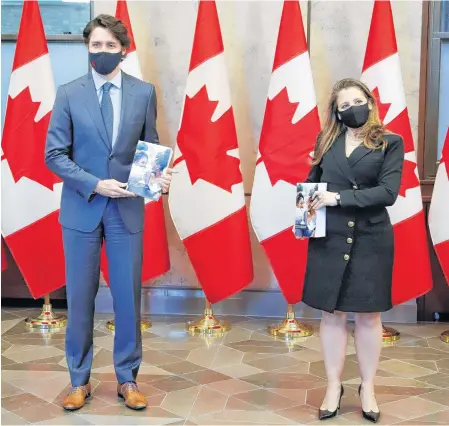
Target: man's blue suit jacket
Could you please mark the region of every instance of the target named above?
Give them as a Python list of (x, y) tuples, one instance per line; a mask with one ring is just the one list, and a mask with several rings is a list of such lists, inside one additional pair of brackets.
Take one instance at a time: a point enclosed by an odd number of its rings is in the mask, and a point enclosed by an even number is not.
[[(138, 141), (143, 140), (148, 142), (159, 143), (156, 127), (157, 106), (155, 89), (153, 85), (142, 81), (122, 72), (122, 108), (119, 132), (113, 148), (109, 142), (92, 76), (90, 73), (76, 80), (58, 88), (47, 137), (45, 155), (45, 160), (49, 169), (62, 179), (63, 185), (59, 220), (62, 226), (84, 232), (92, 232), (100, 223), (109, 198), (93, 193), (99, 180), (115, 179), (121, 182), (127, 182)], [(142, 232), (144, 224), (144, 199), (140, 197), (118, 199), (118, 205), (123, 222), (131, 233)]]

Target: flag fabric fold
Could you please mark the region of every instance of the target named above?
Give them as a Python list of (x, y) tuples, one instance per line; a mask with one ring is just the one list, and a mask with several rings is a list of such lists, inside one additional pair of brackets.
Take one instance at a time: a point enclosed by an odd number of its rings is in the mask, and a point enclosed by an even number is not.
[(431, 202), (429, 213), (429, 227), (434, 247), (436, 253), (444, 275), (449, 286), (449, 127), (447, 130), (442, 152), (442, 154), (435, 181)]
[(310, 61), (299, 1), (284, 1), (272, 73), (259, 145), (259, 149), (253, 186), (250, 210), (253, 228), (270, 262), (274, 274), (288, 303), (295, 304), (301, 300), (307, 255), (307, 240), (296, 239), (292, 231), (295, 215), (296, 184), (305, 181), (309, 171), (311, 156), (320, 127)]
[(49, 122), (55, 96), (55, 91), (50, 59), (38, 3), (34, 0), (24, 2), (10, 82), (2, 139), (2, 157), (1, 162), (2, 184), (2, 232), (5, 241), (33, 297), (38, 298), (65, 285), (65, 275), (62, 233), (58, 221), (58, 217), (62, 184), (59, 179), (47, 169), (44, 159), (45, 144)]
[(388, 210), (394, 231), (394, 243), (395, 247), (392, 296), (393, 305), (397, 305), (426, 294), (432, 287), (432, 279), (419, 177), (417, 170), (416, 155), (408, 113), (397, 46), (393, 17), (390, 1), (386, 0), (375, 0), (361, 79), (370, 88), (378, 103), (380, 117), (388, 130), (403, 137), (405, 156), (401, 184), (397, 201)]
[(252, 282), (253, 276), (252, 258), (238, 145), (224, 55), (224, 49), (215, 1), (199, 1), (198, 12), (181, 122), (178, 133), (174, 159), (174, 168), (177, 173), (173, 177), (169, 197), (171, 215), (178, 233), (184, 245), (199, 282), (209, 302), (216, 303), (241, 290)]

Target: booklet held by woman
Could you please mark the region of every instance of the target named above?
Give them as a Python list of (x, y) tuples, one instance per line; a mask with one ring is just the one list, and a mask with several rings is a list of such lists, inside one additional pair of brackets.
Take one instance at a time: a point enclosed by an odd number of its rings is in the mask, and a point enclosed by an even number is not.
[(312, 209), (311, 206), (315, 193), (319, 191), (323, 191), (327, 190), (327, 183), (297, 183), (296, 200), (296, 204), (295, 223), (293, 229), (296, 238), (318, 238), (326, 236), (326, 207), (316, 210)]
[(139, 196), (156, 201), (159, 199), (162, 193), (162, 188), (159, 182), (160, 177), (164, 171), (169, 165), (174, 151), (171, 148), (149, 142), (139, 141), (137, 147), (128, 181), (127, 190), (134, 193)]

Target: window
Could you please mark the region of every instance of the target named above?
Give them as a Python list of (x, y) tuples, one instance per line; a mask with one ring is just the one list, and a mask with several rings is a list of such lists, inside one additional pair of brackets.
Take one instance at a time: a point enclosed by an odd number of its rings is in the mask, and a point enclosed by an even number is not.
[[(46, 35), (76, 34), (81, 35), (83, 30), (91, 15), (90, 3), (85, 1), (41, 0), (39, 6)], [(1, 27), (2, 34), (17, 34), (19, 27), (22, 12), (23, 0), (2, 0)]]
[(449, 125), (449, 0), (435, 1), (427, 3), (428, 10), (429, 28), (427, 59), (427, 76), (426, 101), (423, 114), (424, 124), (423, 174), (421, 177), (425, 179), (431, 179), (435, 177), (439, 159), (440, 159), (443, 145), (447, 129)]
[(446, 39), (441, 42), (440, 71), (439, 104), (438, 132), (438, 159), (440, 159), (446, 133), (449, 126), (449, 38)]
[[(88, 62), (87, 53), (82, 36), (82, 32), (86, 24), (91, 18), (91, 3), (83, 0), (40, 0), (39, 5), (48, 45), (54, 80), (56, 88), (60, 85), (75, 79), (87, 73), (88, 69)], [(1, 123), (2, 129), (6, 110), (8, 91), (19, 25), (22, 13), (23, 0), (2, 0), (1, 7), (1, 30), (2, 34), (1, 49), (1, 104), (2, 110)]]
[(445, 0), (443, 0), (443, 2), (441, 6), (441, 26), (440, 31), (443, 32), (449, 32), (449, 1)]

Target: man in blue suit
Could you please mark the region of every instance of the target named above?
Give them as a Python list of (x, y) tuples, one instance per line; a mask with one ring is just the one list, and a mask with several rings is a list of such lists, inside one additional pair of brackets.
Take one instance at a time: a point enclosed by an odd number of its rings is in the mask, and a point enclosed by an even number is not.
[[(140, 321), (142, 256), (144, 216), (144, 199), (125, 190), (138, 140), (159, 143), (156, 127), (156, 96), (154, 86), (130, 76), (119, 69), (130, 43), (125, 25), (110, 15), (101, 15), (89, 22), (83, 33), (93, 72), (58, 88), (48, 133), (45, 156), (47, 166), (63, 180), (60, 214), (65, 252), (68, 313), (68, 325), (66, 337), (66, 355), (72, 387), (63, 404), (66, 410), (80, 409), (91, 392), (89, 380), (93, 356), (94, 302), (98, 289), (100, 270), (100, 250), (104, 240), (108, 259), (110, 283), (114, 304), (115, 318), (114, 365), (118, 383), (117, 392), (129, 408), (138, 409), (146, 407), (146, 398), (137, 388), (136, 380), (142, 356)], [(159, 179), (164, 192), (168, 191), (171, 178), (171, 169)]]

